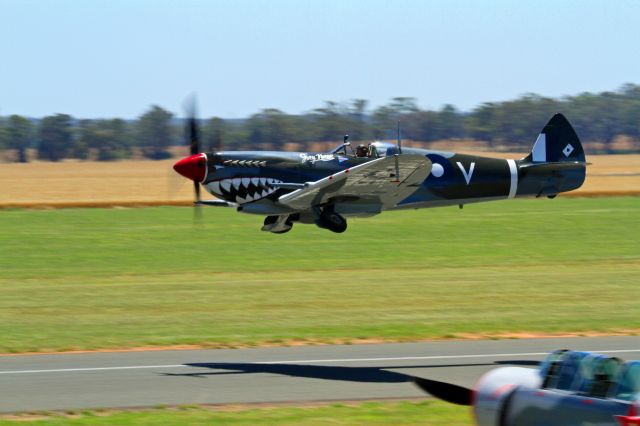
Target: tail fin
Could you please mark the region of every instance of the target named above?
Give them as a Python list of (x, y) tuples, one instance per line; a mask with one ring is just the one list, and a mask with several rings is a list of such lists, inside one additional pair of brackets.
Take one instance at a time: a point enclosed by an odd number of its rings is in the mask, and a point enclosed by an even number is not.
[(573, 128), (564, 115), (557, 112), (549, 121), (542, 130), (537, 139), (530, 154), (524, 159), (524, 162), (537, 163), (561, 163), (572, 162), (585, 163), (585, 156), (583, 148), (577, 135)]
[(529, 155), (518, 162), (519, 176), (520, 180), (518, 194), (533, 194), (537, 196), (546, 195), (551, 198), (561, 192), (565, 192), (579, 188), (585, 180), (587, 163), (582, 145), (574, 129), (563, 115), (558, 113), (553, 116), (541, 131)]

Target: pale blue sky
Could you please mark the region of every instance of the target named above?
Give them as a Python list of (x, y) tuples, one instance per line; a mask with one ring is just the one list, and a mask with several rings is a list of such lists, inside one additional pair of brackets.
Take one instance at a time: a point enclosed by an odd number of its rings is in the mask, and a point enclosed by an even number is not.
[(555, 96), (616, 89), (625, 82), (640, 83), (640, 0), (578, 1), (460, 1), (292, 0), (246, 1), (40, 0), (0, 0), (0, 115), (23, 114), (36, 117), (62, 111), (77, 117), (136, 117), (154, 103), (180, 114), (183, 99), (192, 91), (198, 94), (201, 116), (243, 117), (271, 106), (293, 114), (308, 111), (328, 100), (369, 99), (373, 108), (396, 96), (414, 96), (422, 108), (438, 108), (449, 102), (466, 111), (483, 102), (511, 99), (527, 92)]

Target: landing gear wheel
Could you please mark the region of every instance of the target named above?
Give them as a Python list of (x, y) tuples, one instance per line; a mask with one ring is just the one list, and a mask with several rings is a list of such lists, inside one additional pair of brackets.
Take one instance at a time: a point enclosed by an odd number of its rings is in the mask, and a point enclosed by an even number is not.
[(267, 216), (264, 220), (264, 224), (262, 228), (263, 231), (268, 231), (275, 234), (283, 234), (288, 232), (293, 228), (293, 223), (288, 217), (284, 221), (284, 217), (278, 216)]
[(320, 227), (329, 230), (336, 233), (343, 233), (347, 228), (347, 223), (346, 219), (334, 211), (326, 209), (320, 214), (320, 216), (316, 223)]
[(284, 234), (292, 230), (293, 224), (290, 222), (285, 223), (290, 226), (290, 227), (284, 230), (280, 231), (271, 231), (272, 233), (277, 234)]
[(266, 216), (264, 220), (264, 226), (271, 225), (273, 224), (278, 220), (278, 216)]

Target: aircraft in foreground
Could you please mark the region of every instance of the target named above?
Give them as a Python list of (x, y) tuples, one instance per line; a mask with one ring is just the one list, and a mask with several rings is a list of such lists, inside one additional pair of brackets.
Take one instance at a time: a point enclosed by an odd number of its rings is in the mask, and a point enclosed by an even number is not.
[[(330, 152), (318, 153), (267, 151), (224, 151), (200, 153), (197, 123), (194, 117), (189, 120), (189, 132), (192, 155), (177, 162), (173, 167), (177, 172), (194, 182), (197, 205), (234, 207), (238, 212), (265, 216), (262, 230), (279, 234), (289, 232), (295, 223), (312, 224), (340, 234), (347, 229), (347, 218), (373, 216), (387, 210), (410, 209), (456, 205), (529, 196), (554, 198), (557, 194), (579, 188), (584, 181), (587, 164), (582, 146), (573, 128), (562, 114), (555, 114), (538, 136), (529, 155), (519, 160), (494, 158), (414, 148), (402, 148), (399, 136), (397, 144), (375, 142), (352, 149), (347, 136), (342, 144)], [(217, 199), (200, 201), (200, 184)]]
[(587, 352), (559, 350), (547, 356), (537, 369), (518, 367), (504, 367), (493, 370), (481, 377), (473, 390), (446, 383), (416, 377), (415, 382), (420, 388), (436, 397), (452, 403), (472, 406), (476, 423), (480, 426), (581, 426), (589, 425), (608, 426), (629, 426), (640, 425), (640, 361), (624, 362), (618, 358)]

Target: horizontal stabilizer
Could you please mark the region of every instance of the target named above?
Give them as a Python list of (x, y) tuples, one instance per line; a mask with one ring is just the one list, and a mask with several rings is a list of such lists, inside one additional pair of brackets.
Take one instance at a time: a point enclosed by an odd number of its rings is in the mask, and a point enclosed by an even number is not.
[(527, 163), (520, 165), (520, 168), (533, 169), (552, 169), (556, 170), (561, 169), (578, 169), (583, 168), (591, 164), (591, 163), (579, 161), (575, 161), (573, 162), (558, 162), (536, 163)]

